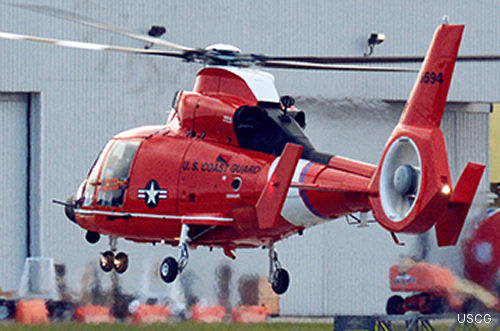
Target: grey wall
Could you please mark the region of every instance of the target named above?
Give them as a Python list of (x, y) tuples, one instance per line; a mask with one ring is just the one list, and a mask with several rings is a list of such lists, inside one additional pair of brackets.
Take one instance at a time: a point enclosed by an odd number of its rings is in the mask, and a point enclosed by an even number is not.
[[(73, 192), (84, 177), (101, 147), (116, 133), (135, 126), (164, 123), (173, 93), (179, 89), (191, 89), (198, 66), (166, 59), (62, 49), (51, 46), (0, 40), (0, 92), (36, 92), (38, 126), (33, 129), (39, 139), (35, 151), (36, 168), (39, 173), (38, 208), (32, 212), (35, 222), (33, 252), (67, 265), (69, 283), (77, 290), (88, 262), (96, 263), (99, 252), (107, 248), (106, 239), (93, 247), (84, 242), (84, 231), (66, 221), (61, 207), (50, 204), (52, 198), (64, 199)], [(452, 22), (467, 24), (461, 54), (500, 53), (500, 44), (491, 41), (498, 39), (500, 10), (496, 1), (464, 2), (459, 5), (454, 1), (413, 2), (359, 1), (355, 2), (305, 1), (270, 2), (266, 1), (73, 1), (38, 2), (140, 32), (146, 32), (152, 24), (166, 25), (168, 39), (191, 46), (203, 46), (219, 42), (234, 44), (246, 51), (276, 55), (362, 55), (367, 37), (373, 31), (386, 33), (388, 40), (375, 49), (375, 55), (423, 55), (443, 14), (449, 14)], [(410, 244), (402, 248), (396, 247), (386, 232), (376, 225), (360, 230), (336, 221), (307, 231), (303, 237), (292, 238), (278, 245), (282, 261), (292, 273), (291, 289), (282, 299), (282, 312), (286, 314), (381, 313), (388, 294), (387, 269), (403, 253), (408, 253), (413, 239), (402, 237)], [(299, 104), (308, 111), (309, 121), (308, 132), (319, 149), (375, 163), (399, 113), (400, 106), (372, 100), (405, 100), (412, 86), (416, 74), (367, 74), (285, 71), (274, 70), (278, 92), (299, 96)], [(17, 8), (0, 6), (0, 30), (49, 37), (142, 47), (143, 43)], [(487, 163), (487, 114), (460, 111), (444, 122), (454, 173), (460, 172), (467, 158)], [(500, 100), (498, 92), (500, 63), (488, 64), (458, 64), (451, 90), (450, 100), (490, 102)], [(122, 278), (129, 291), (138, 291), (146, 287), (148, 278), (137, 271), (150, 269), (149, 265), (176, 251), (169, 248), (130, 244), (120, 240), (119, 248), (130, 253), (130, 269)], [(189, 270), (196, 273), (199, 281), (196, 286), (200, 296), (209, 299), (214, 297), (213, 266), (229, 261), (218, 250), (211, 253), (202, 248), (193, 252)], [(239, 272), (267, 274), (267, 252), (256, 250), (237, 252), (238, 259), (230, 264)], [(153, 281), (151, 288), (155, 294), (169, 294), (172, 288)], [(445, 250), (455, 257), (457, 251)]]
[(0, 148), (2, 159), (0, 166), (1, 182), (0, 199), (2, 206), (0, 213), (0, 219), (2, 226), (0, 234), (0, 242), (2, 246), (0, 253), (0, 270), (2, 282), (0, 288), (8, 290), (17, 285), (22, 272), (22, 262), (27, 253), (28, 247), (26, 243), (28, 230), (27, 223), (27, 214), (26, 191), (28, 179), (27, 173), (28, 141), (26, 121), (29, 111), (27, 94), (17, 94), (7, 93), (0, 95), (0, 121), (2, 129), (2, 138), (0, 142)]

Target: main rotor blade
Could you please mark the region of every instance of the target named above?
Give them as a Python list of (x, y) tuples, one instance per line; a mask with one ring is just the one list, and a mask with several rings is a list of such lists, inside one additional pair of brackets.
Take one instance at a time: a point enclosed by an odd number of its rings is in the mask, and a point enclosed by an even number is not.
[(179, 50), (186, 52), (200, 52), (201, 50), (188, 47), (144, 34), (138, 33), (119, 27), (110, 26), (83, 16), (52, 7), (43, 5), (36, 5), (8, 3), (6, 5), (25, 9), (50, 16), (89, 26), (99, 29), (127, 36), (131, 38)]
[(500, 61), (500, 55), (466, 55), (462, 56), (458, 56), (457, 58), (457, 61), (463, 62), (478, 61)]
[(30, 41), (55, 45), (65, 47), (98, 51), (107, 51), (127, 53), (138, 54), (142, 54), (164, 56), (181, 58), (185, 58), (185, 54), (183, 53), (158, 50), (136, 48), (116, 46), (84, 42), (73, 41), (39, 37), (5, 32), (0, 32), (0, 38), (13, 40)]
[[(266, 61), (274, 61), (285, 62), (289, 61), (296, 62), (324, 64), (346, 64), (377, 63), (418, 63), (424, 61), (424, 56), (387, 56), (373, 57), (369, 56), (365, 57), (341, 57), (319, 56), (266, 56), (264, 55), (259, 57)], [(458, 56), (457, 61), (465, 62), (480, 61), (500, 61), (500, 55), (465, 55), (463, 56)]]
[(365, 66), (343, 65), (319, 64), (311, 63), (307, 63), (288, 61), (264, 61), (256, 63), (256, 64), (263, 67), (273, 68), (296, 69), (325, 70), (350, 71), (361, 71), (384, 72), (418, 72), (418, 69), (402, 68), (379, 67)]

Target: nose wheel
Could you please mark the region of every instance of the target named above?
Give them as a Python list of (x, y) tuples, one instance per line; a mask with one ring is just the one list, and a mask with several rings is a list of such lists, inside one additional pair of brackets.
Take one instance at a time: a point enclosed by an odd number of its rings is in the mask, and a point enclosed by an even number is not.
[(177, 275), (181, 273), (186, 267), (188, 263), (189, 257), (189, 252), (188, 247), (190, 240), (189, 235), (188, 237), (189, 226), (183, 223), (181, 230), (181, 234), (179, 243), (180, 251), (178, 262), (174, 257), (170, 256), (164, 259), (160, 266), (160, 276), (163, 281), (167, 283), (171, 283), (176, 279)]
[(128, 266), (128, 256), (126, 253), (120, 252), (115, 255), (112, 251), (106, 251), (101, 254), (100, 261), (100, 265), (101, 269), (105, 272), (109, 272), (114, 269), (117, 273), (123, 273), (127, 270)]
[(101, 269), (105, 272), (110, 272), (114, 267), (114, 253), (110, 251), (106, 251), (102, 253), (101, 254), (100, 261), (100, 265)]
[(114, 258), (114, 268), (117, 273), (123, 273), (127, 270), (128, 266), (128, 255), (122, 252), (119, 252)]
[(269, 249), (269, 258), (270, 262), (269, 275), (269, 282), (273, 290), (276, 294), (280, 295), (286, 292), (289, 286), (290, 280), (289, 274), (286, 269), (282, 268), (280, 263), (278, 259), (278, 255), (273, 246), (271, 245)]
[(111, 250), (106, 251), (101, 254), (99, 263), (101, 268), (104, 272), (109, 272), (114, 269), (117, 273), (123, 273), (127, 270), (128, 266), (128, 256), (125, 252), (120, 252), (115, 255), (117, 249), (116, 244), (116, 238), (110, 236), (110, 246)]

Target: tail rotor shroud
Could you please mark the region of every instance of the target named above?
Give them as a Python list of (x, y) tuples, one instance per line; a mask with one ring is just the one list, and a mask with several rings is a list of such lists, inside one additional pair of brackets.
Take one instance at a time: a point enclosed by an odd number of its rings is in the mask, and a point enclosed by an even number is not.
[(419, 151), (414, 142), (409, 137), (400, 137), (391, 145), (383, 162), (380, 183), (380, 191), (382, 207), (384, 211), (392, 221), (398, 222), (404, 219), (411, 211), (415, 205), (420, 190), (421, 178), (421, 160)]
[(458, 238), (485, 166), (469, 162), (453, 191), (444, 137), (440, 126), (462, 35), (464, 26), (443, 24), (437, 28), (432, 42), (400, 120), (389, 138), (378, 167), (370, 183), (370, 190), (376, 193), (369, 197), (375, 217), (380, 224), (391, 232), (423, 233), (435, 225), (439, 246), (455, 245)]

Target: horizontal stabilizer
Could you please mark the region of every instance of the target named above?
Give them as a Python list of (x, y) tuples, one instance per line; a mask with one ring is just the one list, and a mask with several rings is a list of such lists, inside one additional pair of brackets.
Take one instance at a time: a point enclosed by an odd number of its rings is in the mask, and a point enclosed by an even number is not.
[(439, 220), (435, 226), (438, 246), (446, 246), (455, 245), (458, 239), (466, 218), (468, 212), (485, 168), (484, 165), (473, 163), (468, 163), (457, 184), (448, 204), (448, 208), (443, 217)]
[(256, 205), (256, 210), (259, 228), (270, 228), (276, 225), (287, 194), (295, 169), (302, 153), (303, 147), (295, 144), (287, 143), (287, 144), (273, 173), (265, 188), (261, 194)]

